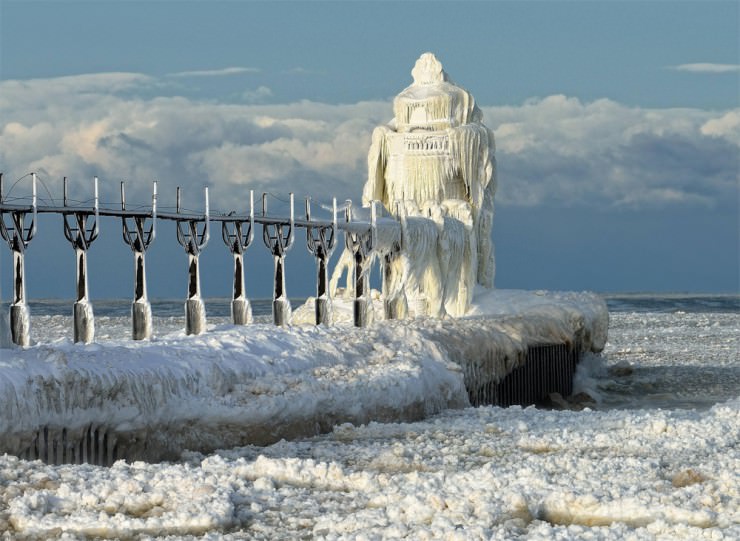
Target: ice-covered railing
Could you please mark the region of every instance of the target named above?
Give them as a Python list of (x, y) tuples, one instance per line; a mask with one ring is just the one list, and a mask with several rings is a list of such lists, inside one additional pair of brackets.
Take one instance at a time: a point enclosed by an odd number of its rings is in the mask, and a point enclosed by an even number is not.
[[(134, 297), (132, 305), (132, 335), (135, 340), (150, 338), (152, 331), (152, 319), (146, 284), (145, 255), (156, 235), (157, 220), (176, 221), (177, 239), (188, 255), (188, 286), (185, 306), (187, 334), (199, 334), (205, 330), (205, 310), (200, 294), (199, 257), (209, 239), (211, 225), (220, 223), (223, 241), (234, 257), (233, 295), (231, 307), (233, 323), (242, 325), (251, 322), (251, 309), (244, 288), (244, 253), (253, 241), (255, 225), (262, 225), (263, 241), (274, 257), (273, 321), (277, 325), (286, 325), (290, 321), (291, 307), (286, 293), (285, 274), (285, 259), (294, 242), (297, 228), (305, 229), (307, 247), (317, 260), (317, 296), (315, 306), (315, 324), (330, 324), (331, 318), (328, 261), (335, 247), (338, 231), (344, 232), (346, 251), (352, 255), (353, 270), (350, 284), (354, 295), (354, 324), (363, 327), (368, 321), (369, 292), (367, 272), (372, 261), (380, 261), (377, 255), (397, 253), (401, 236), (400, 223), (393, 218), (379, 217), (375, 202), (368, 210), (353, 208), (350, 199), (340, 209), (333, 198), (329, 219), (318, 219), (312, 214), (311, 199), (305, 198), (305, 214), (296, 214), (294, 195), (289, 196), (289, 214), (284, 216), (268, 214), (268, 194), (262, 193), (261, 212), (256, 212), (254, 192), (249, 191), (249, 212), (213, 212), (209, 207), (208, 187), (204, 188), (203, 211), (184, 210), (181, 205), (181, 191), (178, 186), (174, 211), (158, 208), (157, 182), (152, 185), (151, 205), (127, 208), (124, 181), (120, 186), (120, 206), (100, 205), (97, 176), (92, 183), (93, 198), (82, 202), (69, 200), (67, 178), (63, 180), (63, 196), (60, 204), (50, 196), (51, 204), (40, 203), (37, 194), (37, 175), (31, 172), (31, 196), (10, 198), (4, 193), (3, 178), (0, 172), (0, 233), (13, 253), (13, 296), (10, 308), (10, 330), (13, 343), (24, 346), (30, 344), (30, 318), (26, 300), (24, 276), (24, 253), (36, 232), (37, 215), (43, 213), (61, 214), (64, 219), (64, 235), (75, 250), (77, 286), (74, 307), (74, 338), (76, 342), (91, 342), (94, 338), (94, 319), (87, 286), (87, 253), (98, 236), (102, 217), (120, 218), (124, 241), (134, 253)], [(343, 219), (337, 218), (340, 212), (344, 213)]]

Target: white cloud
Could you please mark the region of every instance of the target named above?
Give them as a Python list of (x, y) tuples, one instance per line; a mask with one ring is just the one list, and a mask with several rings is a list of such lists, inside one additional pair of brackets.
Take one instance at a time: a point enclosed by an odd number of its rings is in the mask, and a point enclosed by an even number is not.
[(198, 70), (177, 72), (168, 74), (171, 77), (212, 77), (238, 75), (248, 73), (258, 73), (262, 70), (258, 68), (248, 67), (228, 67), (226, 68), (207, 70)]
[(116, 200), (118, 195), (114, 188), (121, 179), (127, 179), (129, 199), (133, 201), (140, 189), (140, 200), (146, 200), (152, 180), (159, 179), (163, 199), (179, 184), (187, 191), (199, 193), (204, 184), (210, 184), (215, 205), (231, 205), (237, 192), (234, 186), (285, 193), (291, 191), (343, 198), (355, 196), (360, 192), (372, 127), (386, 120), (386, 103), (363, 103), (335, 106), (305, 101), (282, 105), (226, 104), (193, 101), (182, 97), (160, 97), (143, 99), (130, 95), (109, 94), (104, 84), (90, 85), (88, 80), (59, 86), (57, 79), (0, 82), (0, 118), (8, 120), (0, 129), (0, 164), (10, 177), (18, 172), (39, 171), (50, 184), (60, 183), (62, 176), (85, 179), (98, 175)]
[[(97, 100), (104, 96), (157, 84), (157, 80), (145, 74), (121, 72), (87, 74), (44, 79), (10, 80), (0, 82), (0, 109), (6, 115), (10, 114), (12, 118), (16, 113), (52, 109), (59, 107), (67, 108), (66, 100), (72, 100), (77, 104), (92, 97)], [(4, 115), (3, 120), (7, 121), (9, 117)]]
[(721, 73), (740, 72), (740, 64), (702, 63), (688, 63), (670, 67), (677, 71), (682, 71), (696, 73)]
[(740, 110), (730, 111), (723, 115), (709, 120), (701, 126), (701, 131), (703, 135), (731, 139), (740, 145)]
[(284, 71), (283, 73), (287, 74), (298, 75), (320, 75), (325, 73), (324, 71), (311, 69), (302, 67), (295, 67)]
[(243, 93), (242, 96), (245, 101), (249, 103), (258, 103), (270, 98), (273, 94), (271, 89), (265, 86), (260, 86), (253, 90), (248, 90)]
[[(39, 171), (52, 186), (64, 176), (84, 180), (98, 174), (111, 201), (117, 201), (117, 181), (128, 180), (128, 200), (148, 201), (151, 180), (159, 180), (163, 206), (179, 184), (189, 193), (200, 194), (203, 185), (210, 185), (215, 209), (230, 210), (248, 189), (319, 197), (358, 198), (366, 175), (368, 149), (373, 128), (391, 119), (390, 102), (364, 102), (336, 105), (303, 101), (286, 104), (221, 104), (176, 97), (138, 98), (134, 92), (111, 93), (157, 82), (138, 74), (106, 74), (95, 76), (0, 83), (0, 163), (9, 177), (17, 178), (29, 171)], [(499, 174), (498, 201), (508, 205), (671, 206), (717, 206), (737, 199), (737, 156), (740, 149), (739, 112), (690, 109), (645, 109), (630, 107), (605, 99), (588, 103), (558, 95), (505, 107), (483, 107), (485, 120), (496, 133)]]
[(694, 205), (713, 206), (736, 200), (738, 180), (737, 156), (740, 151), (740, 135), (737, 128), (738, 111), (719, 112), (690, 109), (645, 109), (626, 106), (604, 98), (587, 104), (566, 96), (551, 96), (540, 100), (530, 100), (519, 107), (484, 107), (484, 119), (497, 135), (497, 157), (499, 169), (498, 201), (518, 205), (581, 204), (603, 206), (651, 206)]

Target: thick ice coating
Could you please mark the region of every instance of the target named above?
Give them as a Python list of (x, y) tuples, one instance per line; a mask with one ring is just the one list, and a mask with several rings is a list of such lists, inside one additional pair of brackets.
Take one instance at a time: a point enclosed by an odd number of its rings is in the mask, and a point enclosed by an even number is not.
[[(482, 114), (470, 92), (453, 83), (433, 54), (425, 53), (417, 61), (412, 71), (414, 82), (394, 99), (394, 119), (387, 125), (374, 129), (368, 157), (368, 179), (363, 191), (363, 204), (368, 205), (374, 200), (380, 201), (390, 213), (402, 220), (404, 240), (396, 260), (391, 262), (387, 273), (390, 282), (402, 282), (404, 286), (394, 301), (407, 307), (412, 315), (464, 315), (470, 304), (476, 282), (491, 289), (494, 281), (494, 252), (491, 237), (496, 182), (494, 134), (482, 123)], [(437, 250), (414, 251), (414, 246), (432, 242)], [(415, 276), (413, 268), (424, 268), (424, 276)], [(410, 220), (406, 217), (424, 217), (424, 221)], [(434, 222), (431, 232), (425, 222)], [(392, 278), (397, 274), (404, 276), (400, 281)]]
[(185, 336), (182, 332), (134, 344), (126, 338), (81, 346), (62, 341), (3, 351), (0, 361), (0, 451), (21, 455), (39, 438), (51, 441), (78, 441), (89, 427), (107, 434), (109, 444), (118, 446), (120, 456), (151, 459), (172, 458), (185, 448), (205, 451), (247, 443), (261, 444), (328, 431), (334, 424), (420, 419), (448, 408), (468, 405), (466, 385), (476, 384), (476, 378), (501, 379), (521, 362), (529, 344), (578, 342), (585, 351), (604, 348), (608, 318), (603, 300), (588, 294), (546, 294), (498, 291), (490, 293), (483, 302), (507, 310), (506, 318), (492, 313), (493, 308), (478, 307), (479, 317), (446, 321), (435, 319), (390, 322), (361, 329), (342, 324), (330, 327), (221, 326), (199, 336)]

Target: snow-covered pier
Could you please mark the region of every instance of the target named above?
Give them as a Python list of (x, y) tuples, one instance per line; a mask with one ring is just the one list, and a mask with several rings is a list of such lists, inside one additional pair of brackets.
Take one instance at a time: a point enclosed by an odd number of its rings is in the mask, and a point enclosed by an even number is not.
[[(247, 444), (263, 444), (325, 432), (342, 423), (365, 424), (374, 421), (418, 420), (442, 410), (495, 401), (525, 402), (538, 389), (554, 391), (571, 380), (573, 365), (558, 367), (557, 355), (547, 357), (559, 347), (575, 359), (587, 352), (600, 350), (605, 344), (608, 318), (603, 300), (592, 294), (494, 291), (476, 296), (472, 314), (467, 318), (396, 320), (358, 328), (347, 322), (331, 326), (222, 325), (194, 337), (181, 332), (134, 343), (124, 338), (86, 345), (65, 341), (5, 350), (0, 358), (0, 452), (52, 462), (88, 462), (106, 464), (118, 458), (151, 460), (174, 459), (185, 449), (205, 451)], [(518, 379), (530, 362), (540, 363), (542, 381)]]

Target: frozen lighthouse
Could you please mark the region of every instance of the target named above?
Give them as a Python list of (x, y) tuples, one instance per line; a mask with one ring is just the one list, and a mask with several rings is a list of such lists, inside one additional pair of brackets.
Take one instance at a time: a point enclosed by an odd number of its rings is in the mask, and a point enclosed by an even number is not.
[(401, 316), (407, 310), (413, 315), (464, 315), (469, 308), (475, 283), (492, 288), (495, 268), (491, 233), (496, 185), (495, 143), (493, 133), (482, 123), (482, 114), (470, 92), (452, 82), (440, 63), (431, 52), (420, 55), (412, 71), (413, 83), (398, 94), (393, 103), (394, 118), (386, 125), (375, 128), (368, 156), (368, 178), (363, 191), (363, 205), (380, 200), (389, 213), (400, 219), (407, 242), (396, 258), (389, 262), (386, 272), (386, 297), (392, 297)]

